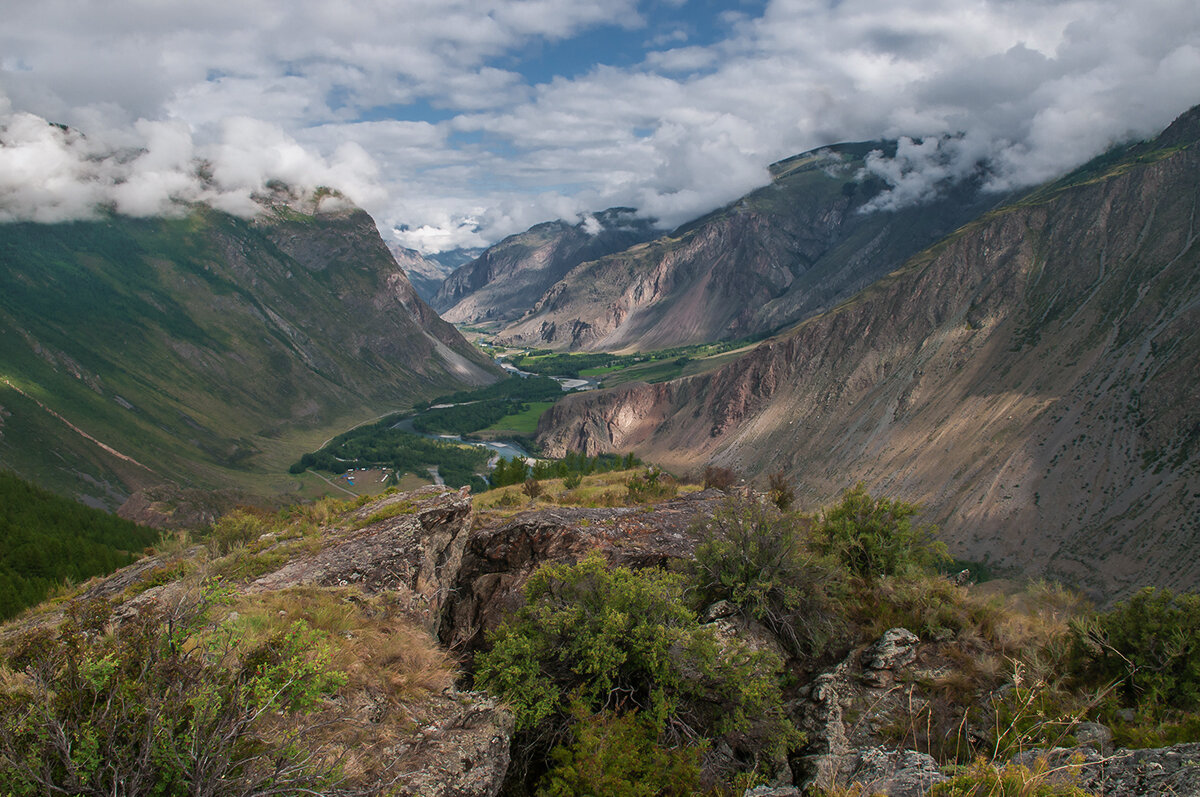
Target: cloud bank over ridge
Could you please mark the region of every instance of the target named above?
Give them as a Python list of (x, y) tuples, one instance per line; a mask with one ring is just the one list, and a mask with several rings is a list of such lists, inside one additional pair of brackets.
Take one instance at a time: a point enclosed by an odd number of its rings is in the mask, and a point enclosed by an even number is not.
[[(971, 0), (744, 0), (412, 0), (336, 6), (316, 0), (150, 4), (137, 0), (10, 4), (0, 39), (0, 217), (45, 219), (72, 217), (100, 201), (137, 216), (158, 212), (171, 197), (235, 207), (268, 178), (335, 186), (366, 207), (403, 244), (429, 251), (489, 243), (543, 220), (624, 204), (675, 225), (766, 183), (768, 162), (836, 141), (903, 137), (898, 160), (870, 164), (894, 188), (878, 206), (914, 201), (985, 160), (993, 187), (1021, 186), (1059, 174), (1122, 140), (1150, 135), (1200, 98), (1200, 7), (1189, 0)], [(211, 164), (212, 181), (196, 180), (194, 157)], [(70, 125), (83, 136), (42, 125), (31, 115)]]

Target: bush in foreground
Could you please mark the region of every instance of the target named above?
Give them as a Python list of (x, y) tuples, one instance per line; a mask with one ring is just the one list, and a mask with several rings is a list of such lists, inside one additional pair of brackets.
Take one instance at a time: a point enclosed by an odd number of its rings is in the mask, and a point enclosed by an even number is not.
[(1152, 712), (1162, 709), (1193, 711), (1200, 709), (1200, 595), (1193, 593), (1174, 594), (1169, 590), (1148, 587), (1091, 620), (1074, 624), (1072, 661), (1081, 681), (1119, 684), (1121, 700), (1128, 706), (1139, 706)]
[(795, 655), (818, 656), (846, 629), (843, 614), (836, 601), (841, 586), (834, 570), (807, 546), (808, 522), (798, 515), (779, 512), (773, 506), (750, 500), (730, 500), (709, 518), (702, 520), (695, 529), (699, 540), (695, 554), (694, 573), (700, 599), (705, 604), (728, 599), (747, 616), (765, 624)]
[(948, 558), (944, 544), (933, 538), (934, 526), (913, 527), (912, 518), (920, 510), (917, 505), (901, 501), (872, 497), (860, 483), (844, 492), (840, 502), (822, 513), (818, 522), (817, 537), (824, 550), (839, 559), (852, 574), (869, 582), (881, 576), (908, 575), (929, 571)]
[(523, 746), (528, 760), (543, 756), (572, 732), (588, 733), (578, 722), (579, 713), (624, 715), (634, 712), (664, 751), (676, 751), (720, 738), (766, 768), (797, 736), (784, 716), (777, 677), (782, 663), (772, 654), (750, 651), (739, 643), (719, 641), (711, 629), (703, 628), (685, 603), (683, 578), (663, 571), (613, 568), (595, 553), (576, 565), (545, 566), (533, 575), (525, 587), (526, 602), (515, 618), (492, 637), (492, 649), (477, 658), (477, 684), (503, 697), (515, 708), (519, 757)]
[(255, 645), (243, 648), (234, 634), (207, 627), (210, 600), (198, 597), (167, 608), (145, 608), (135, 617), (110, 626), (112, 607), (101, 600), (73, 603), (59, 629), (30, 631), (8, 650), (0, 676), (0, 782), (13, 797), (57, 793), (82, 795), (144, 794), (263, 795), (328, 790), (336, 776), (335, 764), (307, 741), (304, 718), (324, 696), (344, 684), (344, 675), (331, 669), (321, 634), (299, 621)]

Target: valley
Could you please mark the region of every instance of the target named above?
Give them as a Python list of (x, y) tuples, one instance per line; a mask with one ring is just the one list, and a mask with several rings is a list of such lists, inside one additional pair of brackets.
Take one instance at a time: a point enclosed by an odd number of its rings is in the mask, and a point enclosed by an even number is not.
[(0, 797), (1200, 797), (1200, 98), (1200, 6), (1193, 0), (952, 3), (728, 0), (179, 3), (52, 0), (6, 6), (0, 57)]

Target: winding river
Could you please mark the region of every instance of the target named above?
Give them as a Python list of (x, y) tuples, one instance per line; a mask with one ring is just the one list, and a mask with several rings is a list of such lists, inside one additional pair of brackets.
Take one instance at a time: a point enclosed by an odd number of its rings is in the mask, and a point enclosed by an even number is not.
[[(466, 439), (459, 435), (426, 433), (415, 430), (413, 424), (416, 414), (400, 420), (392, 428), (432, 439), (466, 444), (486, 448), (494, 452), (495, 456), (489, 466), (493, 465), (497, 459), (532, 458), (531, 454), (515, 442), (502, 440), (496, 441), (481, 441)], [(584, 377), (568, 377), (552, 376), (551, 378), (560, 383), (564, 392), (594, 389), (599, 386), (598, 380)], [(535, 374), (523, 371), (497, 357), (496, 363), (506, 371), (524, 378)], [(460, 405), (452, 404), (442, 404), (431, 408), (446, 408)]]

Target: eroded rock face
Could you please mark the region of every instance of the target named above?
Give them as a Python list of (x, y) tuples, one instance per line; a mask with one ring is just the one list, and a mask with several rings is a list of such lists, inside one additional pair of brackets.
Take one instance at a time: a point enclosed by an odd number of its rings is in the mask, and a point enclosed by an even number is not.
[(461, 568), (450, 599), (447, 618), (440, 639), (455, 650), (471, 650), (483, 643), (485, 635), (522, 604), (521, 588), (532, 572), (545, 563), (574, 563), (596, 549), (613, 565), (639, 568), (664, 565), (671, 559), (690, 559), (696, 543), (687, 530), (696, 519), (711, 514), (727, 497), (718, 491), (706, 491), (648, 507), (588, 508), (554, 507), (523, 512), (508, 520), (488, 519), (471, 534), (462, 557)]
[(929, 755), (912, 750), (890, 750), (874, 747), (854, 751), (843, 771), (848, 771), (845, 782), (862, 785), (862, 793), (872, 795), (881, 794), (890, 797), (921, 797), (929, 792), (933, 785), (948, 779), (941, 771), (937, 762)]
[(919, 637), (905, 628), (893, 628), (886, 632), (862, 654), (863, 681), (873, 688), (885, 688), (894, 681), (893, 671), (911, 665), (916, 660)]
[[(915, 773), (927, 771), (929, 762), (897, 758), (898, 753), (882, 753), (874, 727), (887, 723), (888, 717), (910, 711), (912, 696), (894, 688), (895, 681), (917, 660), (920, 639), (905, 628), (892, 628), (869, 646), (851, 651), (837, 666), (819, 675), (798, 693), (799, 699), (793, 710), (797, 726), (808, 737), (808, 745), (796, 763), (803, 786), (826, 788), (869, 780), (887, 783), (899, 770), (911, 770), (912, 777), (897, 776), (897, 787), (920, 780)], [(847, 710), (852, 710), (856, 719), (850, 726), (845, 719)], [(873, 786), (865, 793), (874, 793), (883, 789)], [(866, 757), (867, 750), (878, 751)]]
[(416, 718), (419, 726), (412, 738), (396, 748), (397, 772), (405, 773), (395, 794), (405, 797), (494, 797), (499, 793), (509, 766), (511, 736), (514, 728), (514, 715), (494, 698), (478, 692), (452, 692), (423, 706), (423, 717)]
[(1032, 768), (1042, 756), (1050, 769), (1062, 768), (1075, 784), (1086, 791), (1108, 797), (1147, 797), (1172, 794), (1178, 797), (1197, 797), (1200, 793), (1200, 744), (1193, 743), (1161, 748), (1131, 750), (1123, 749), (1106, 756), (1090, 748), (1039, 750), (1028, 751), (1015, 758), (1015, 762)]
[[(468, 489), (450, 493), (435, 486), (408, 493), (397, 494), (359, 509), (356, 519), (366, 525), (341, 532), (330, 530), (341, 538), (326, 545), (316, 553), (294, 559), (283, 567), (256, 580), (245, 589), (249, 593), (306, 585), (329, 586), (359, 585), (371, 592), (390, 590), (408, 593), (412, 599), (412, 613), (421, 618), (435, 637), (440, 628), (449, 592), (458, 576), (474, 513)], [(368, 522), (373, 516), (382, 516), (378, 521)]]

